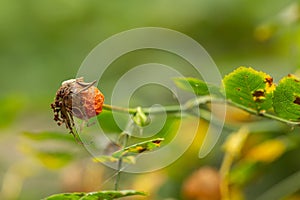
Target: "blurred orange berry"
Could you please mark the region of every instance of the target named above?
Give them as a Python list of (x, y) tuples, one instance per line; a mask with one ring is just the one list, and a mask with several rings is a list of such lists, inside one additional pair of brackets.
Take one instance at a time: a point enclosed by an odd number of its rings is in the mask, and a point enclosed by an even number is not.
[(189, 200), (220, 200), (221, 198), (220, 187), (220, 183), (221, 179), (219, 174), (217, 170), (211, 167), (204, 167), (199, 169), (190, 175), (186, 180), (183, 185), (182, 191), (184, 199)]

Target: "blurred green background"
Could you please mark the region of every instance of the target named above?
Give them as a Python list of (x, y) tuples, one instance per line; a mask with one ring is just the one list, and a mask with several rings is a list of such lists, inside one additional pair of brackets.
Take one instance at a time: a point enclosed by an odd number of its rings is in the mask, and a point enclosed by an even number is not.
[[(275, 82), (289, 73), (296, 73), (300, 66), (300, 6), (299, 1), (263, 0), (259, 1), (237, 0), (219, 0), (207, 1), (191, 0), (115, 1), (110, 2), (95, 0), (0, 0), (0, 90), (0, 157), (0, 199), (38, 199), (54, 193), (65, 191), (100, 189), (107, 186), (102, 182), (113, 173), (98, 164), (86, 164), (89, 157), (81, 148), (74, 145), (61, 144), (59, 148), (64, 148), (71, 154), (61, 155), (63, 162), (52, 157), (46, 158), (40, 155), (43, 148), (57, 148), (54, 140), (47, 143), (31, 142), (24, 138), (24, 132), (60, 132), (71, 138), (63, 127), (57, 127), (53, 120), (53, 116), (50, 105), (62, 80), (73, 78), (85, 57), (97, 44), (116, 33), (134, 28), (149, 26), (169, 28), (184, 33), (199, 42), (211, 56), (219, 68), (223, 76), (241, 65), (250, 66), (256, 69), (265, 71), (274, 77)], [(124, 188), (137, 186), (145, 190), (154, 191), (157, 196), (152, 199), (180, 198), (180, 189), (183, 179), (193, 170), (205, 165), (219, 167), (221, 152), (203, 160), (198, 160), (196, 147), (187, 154), (187, 158), (177, 162), (171, 167), (154, 175), (153, 186), (138, 175), (130, 176), (132, 183)], [(131, 66), (139, 60), (143, 62), (142, 57), (130, 56), (114, 65)], [(115, 78), (110, 74), (104, 81), (103, 92), (109, 92), (112, 86), (108, 81)], [(300, 164), (290, 165), (291, 171), (299, 171)], [(164, 58), (165, 62), (172, 65), (172, 59)], [(87, 179), (88, 173), (92, 174), (93, 180)], [(183, 170), (182, 176), (178, 176), (178, 169)], [(194, 156), (195, 161), (187, 163)], [(156, 189), (161, 185), (161, 190)]]

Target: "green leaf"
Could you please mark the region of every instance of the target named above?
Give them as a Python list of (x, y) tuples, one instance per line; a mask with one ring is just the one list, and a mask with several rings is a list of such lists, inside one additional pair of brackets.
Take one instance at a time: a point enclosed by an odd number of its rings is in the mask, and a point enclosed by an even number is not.
[(23, 143), (19, 145), (19, 149), (25, 154), (33, 157), (36, 159), (47, 168), (50, 169), (58, 169), (65, 166), (71, 162), (74, 158), (74, 152), (67, 151), (64, 149), (44, 149), (33, 147), (35, 146), (30, 144), (24, 143)]
[(48, 142), (34, 142), (26, 140), (24, 140), (19, 143), (18, 144), (18, 148), (21, 152), (27, 156), (29, 156), (40, 162), (43, 166), (49, 169), (58, 169), (63, 167), (69, 164), (78, 156), (77, 148), (81, 148), (76, 146), (79, 146), (77, 145), (73, 145), (73, 143), (64, 143), (66, 142), (58, 143), (53, 143), (53, 141), (46, 143)]
[(223, 82), (225, 89), (226, 94), (226, 98), (227, 98), (236, 103), (255, 110), (258, 111), (266, 111), (272, 107), (272, 98), (275, 87), (273, 83), (273, 78), (267, 74), (263, 72), (254, 70), (255, 69), (243, 67), (239, 67), (239, 68), (235, 70), (231, 73), (224, 77)]
[(36, 152), (36, 157), (46, 168), (51, 169), (59, 169), (65, 166), (71, 162), (74, 158), (74, 155), (68, 152), (46, 152), (38, 151), (40, 152)]
[(124, 149), (117, 151), (112, 154), (112, 156), (116, 158), (120, 158), (126, 156), (134, 156), (141, 153), (148, 151), (150, 151), (160, 146), (160, 143), (165, 139), (161, 138), (158, 138), (154, 139), (146, 141), (129, 146), (124, 148)]
[(280, 80), (279, 84), (274, 92), (273, 103), (274, 110), (278, 116), (290, 120), (299, 121), (300, 119), (300, 79), (292, 75), (290, 75)]
[(122, 190), (120, 191), (103, 191), (87, 193), (67, 193), (57, 194), (44, 198), (44, 200), (111, 200), (123, 197), (138, 195), (146, 196), (144, 195), (147, 195), (143, 192), (132, 190)]
[(198, 79), (190, 77), (186, 78), (175, 78), (174, 81), (177, 87), (181, 89), (186, 91), (191, 92), (198, 96), (213, 95), (220, 97), (221, 97), (225, 96), (220, 92), (220, 88), (214, 85), (210, 84)]
[(23, 131), (23, 136), (24, 136), (29, 139), (36, 141), (41, 141), (54, 140), (63, 141), (74, 142), (74, 138), (69, 136), (71, 135), (67, 133), (53, 132), (49, 132), (47, 131), (35, 133), (33, 132), (29, 132), (25, 131), (24, 133)]
[(68, 152), (64, 150), (59, 150), (55, 149), (53, 150), (49, 149), (49, 150), (36, 149), (32, 146), (24, 143), (24, 144), (19, 145), (20, 150), (27, 155), (31, 156), (37, 160), (47, 168), (50, 169), (59, 169), (65, 166), (75, 159), (74, 152)]
[(85, 193), (64, 193), (60, 194), (55, 194), (51, 196), (44, 198), (44, 200), (78, 200), (85, 196)]

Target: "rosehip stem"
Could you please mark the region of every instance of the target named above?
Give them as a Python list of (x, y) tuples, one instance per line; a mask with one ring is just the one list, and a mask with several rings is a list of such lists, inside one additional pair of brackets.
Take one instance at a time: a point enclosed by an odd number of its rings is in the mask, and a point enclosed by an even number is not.
[(134, 114), (136, 113), (136, 109), (134, 108), (127, 108), (116, 106), (109, 105), (107, 104), (103, 104), (102, 109), (104, 110), (111, 111), (115, 111), (125, 113)]
[[(146, 114), (157, 114), (166, 112), (169, 113), (175, 113), (179, 112), (183, 110), (180, 106), (176, 105), (173, 105), (169, 106), (160, 107), (146, 108), (142, 108), (142, 111)], [(137, 113), (137, 108), (127, 108), (116, 106), (109, 105), (107, 104), (103, 104), (102, 109), (103, 107), (103, 110), (111, 111), (115, 111), (117, 112), (133, 114)]]
[[(200, 105), (206, 104), (211, 102), (220, 103), (224, 103), (226, 102), (222, 99), (214, 99), (209, 96), (203, 96), (198, 98), (189, 100), (185, 104), (181, 105), (171, 105), (159, 107), (150, 107), (142, 108), (142, 111), (146, 114), (151, 114), (170, 113), (187, 112)], [(120, 112), (124, 113), (135, 114), (137, 113), (137, 108), (128, 108), (116, 106), (105, 104), (103, 104), (102, 109), (103, 107), (103, 110)]]
[[(278, 121), (286, 124), (291, 126), (295, 126), (300, 125), (300, 121), (292, 121), (276, 116), (271, 113), (263, 112), (259, 112), (255, 110), (233, 102), (232, 101), (221, 98), (217, 99), (210, 96), (202, 96), (197, 98), (189, 100), (185, 104), (181, 105), (174, 105), (159, 107), (150, 107), (142, 108), (142, 111), (146, 114), (150, 114), (171, 113), (177, 113), (184, 112), (193, 114), (193, 108), (209, 103), (214, 103), (227, 104), (235, 107), (245, 111), (249, 113)], [(123, 113), (136, 114), (137, 112), (137, 108), (127, 108), (103, 104), (103, 110), (122, 112)]]
[[(189, 100), (185, 104), (181, 105), (171, 105), (159, 107), (147, 107), (141, 108), (143, 113), (147, 115), (151, 114), (155, 114), (168, 113), (168, 114), (175, 113), (179, 113), (184, 112), (188, 113), (193, 114), (193, 109), (201, 105), (209, 103), (213, 101), (216, 102), (223, 102), (224, 104), (224, 100), (220, 99), (216, 99), (214, 100), (209, 96), (203, 96), (198, 98)], [(110, 105), (106, 104), (103, 104), (102, 108), (103, 110), (120, 112), (121, 113), (125, 113), (134, 115), (138, 112), (138, 108), (128, 108), (117, 106)]]

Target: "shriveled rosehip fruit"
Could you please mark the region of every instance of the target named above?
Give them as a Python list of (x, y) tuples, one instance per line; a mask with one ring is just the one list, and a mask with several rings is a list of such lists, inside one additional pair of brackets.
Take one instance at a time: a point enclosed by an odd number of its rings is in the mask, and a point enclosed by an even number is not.
[(70, 130), (70, 133), (74, 134), (73, 130), (74, 124), (73, 116), (83, 120), (87, 120), (101, 113), (102, 111), (102, 106), (104, 102), (104, 95), (100, 92), (98, 88), (94, 86), (96, 81), (89, 83), (85, 83), (82, 77), (75, 79), (71, 79), (63, 82), (61, 87), (57, 91), (54, 103), (51, 104), (51, 108), (53, 109), (54, 113), (54, 120), (57, 121), (58, 125), (65, 123), (67, 128)]
[(97, 87), (93, 86), (91, 86), (87, 89), (83, 90), (78, 94), (80, 95), (75, 95), (73, 96), (72, 107), (73, 115), (78, 118), (85, 120), (89, 119), (101, 113), (102, 111), (102, 106), (104, 101), (104, 97)]

